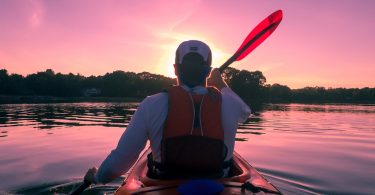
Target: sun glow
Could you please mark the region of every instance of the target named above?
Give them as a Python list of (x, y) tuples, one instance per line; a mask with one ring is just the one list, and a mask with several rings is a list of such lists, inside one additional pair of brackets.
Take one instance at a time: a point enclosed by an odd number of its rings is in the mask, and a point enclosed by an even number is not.
[(212, 67), (217, 68), (229, 58), (230, 54), (226, 53), (221, 49), (215, 46), (212, 41), (202, 36), (196, 35), (191, 35), (172, 33), (161, 33), (160, 35), (161, 37), (169, 39), (167, 43), (161, 46), (161, 49), (165, 51), (157, 68), (160, 73), (164, 75), (169, 77), (176, 78), (174, 67), (173, 65), (175, 60), (175, 53), (176, 49), (181, 42), (188, 40), (200, 40), (206, 43), (211, 48), (212, 54)]

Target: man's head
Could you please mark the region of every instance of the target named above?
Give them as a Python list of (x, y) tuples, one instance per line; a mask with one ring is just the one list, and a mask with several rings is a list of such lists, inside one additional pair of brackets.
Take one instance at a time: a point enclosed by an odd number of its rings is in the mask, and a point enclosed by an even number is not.
[(191, 87), (199, 85), (204, 85), (206, 78), (209, 74), (211, 70), (212, 56), (210, 48), (204, 43), (200, 41), (194, 40), (190, 40), (188, 41), (182, 42), (179, 46), (176, 51), (175, 65), (175, 73), (178, 78), (180, 82)]

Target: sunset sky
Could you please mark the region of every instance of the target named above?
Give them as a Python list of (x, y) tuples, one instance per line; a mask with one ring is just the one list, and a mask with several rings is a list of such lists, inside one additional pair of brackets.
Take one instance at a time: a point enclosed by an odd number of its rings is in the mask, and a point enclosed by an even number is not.
[(234, 63), (232, 67), (251, 71), (260, 70), (266, 76), (268, 84), (279, 83), (295, 88), (310, 86), (339, 87), (375, 87), (375, 0), (294, 0), (287, 1), (275, 0), (238, 0), (234, 1), (204, 0), (173, 1), (169, 0), (109, 0), (105, 1), (89, 0), (0, 0), (0, 69), (6, 69), (10, 72), (25, 75), (52, 68), (55, 72), (81, 74), (86, 76), (100, 75), (117, 70), (140, 72), (146, 71), (173, 77), (174, 52), (179, 43), (185, 40), (196, 39), (206, 42), (211, 48), (214, 56), (213, 66), (218, 67), (235, 52), (250, 31), (267, 16), (278, 9), (284, 10), (284, 17), (282, 23), (270, 37), (242, 61)]

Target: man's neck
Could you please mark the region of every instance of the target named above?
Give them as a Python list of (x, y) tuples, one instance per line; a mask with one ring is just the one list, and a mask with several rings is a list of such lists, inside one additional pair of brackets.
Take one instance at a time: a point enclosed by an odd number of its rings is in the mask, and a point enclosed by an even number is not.
[[(207, 81), (205, 79), (204, 83), (203, 83), (199, 85), (194, 86), (194, 87), (198, 86), (205, 87), (206, 89), (207, 85)], [(181, 86), (182, 85), (189, 86), (187, 85), (180, 81), (182, 80), (178, 79), (177, 80), (177, 85)]]

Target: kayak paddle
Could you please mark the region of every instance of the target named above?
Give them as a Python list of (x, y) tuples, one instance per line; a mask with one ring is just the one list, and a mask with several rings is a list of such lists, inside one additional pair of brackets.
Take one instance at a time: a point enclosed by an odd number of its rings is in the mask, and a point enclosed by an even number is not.
[(282, 19), (283, 15), (282, 10), (278, 10), (273, 13), (266, 18), (254, 28), (246, 38), (242, 44), (238, 49), (233, 56), (228, 59), (224, 64), (219, 67), (219, 71), (222, 72), (231, 64), (235, 61), (239, 61), (245, 57), (265, 40), (275, 30), (280, 23)]

